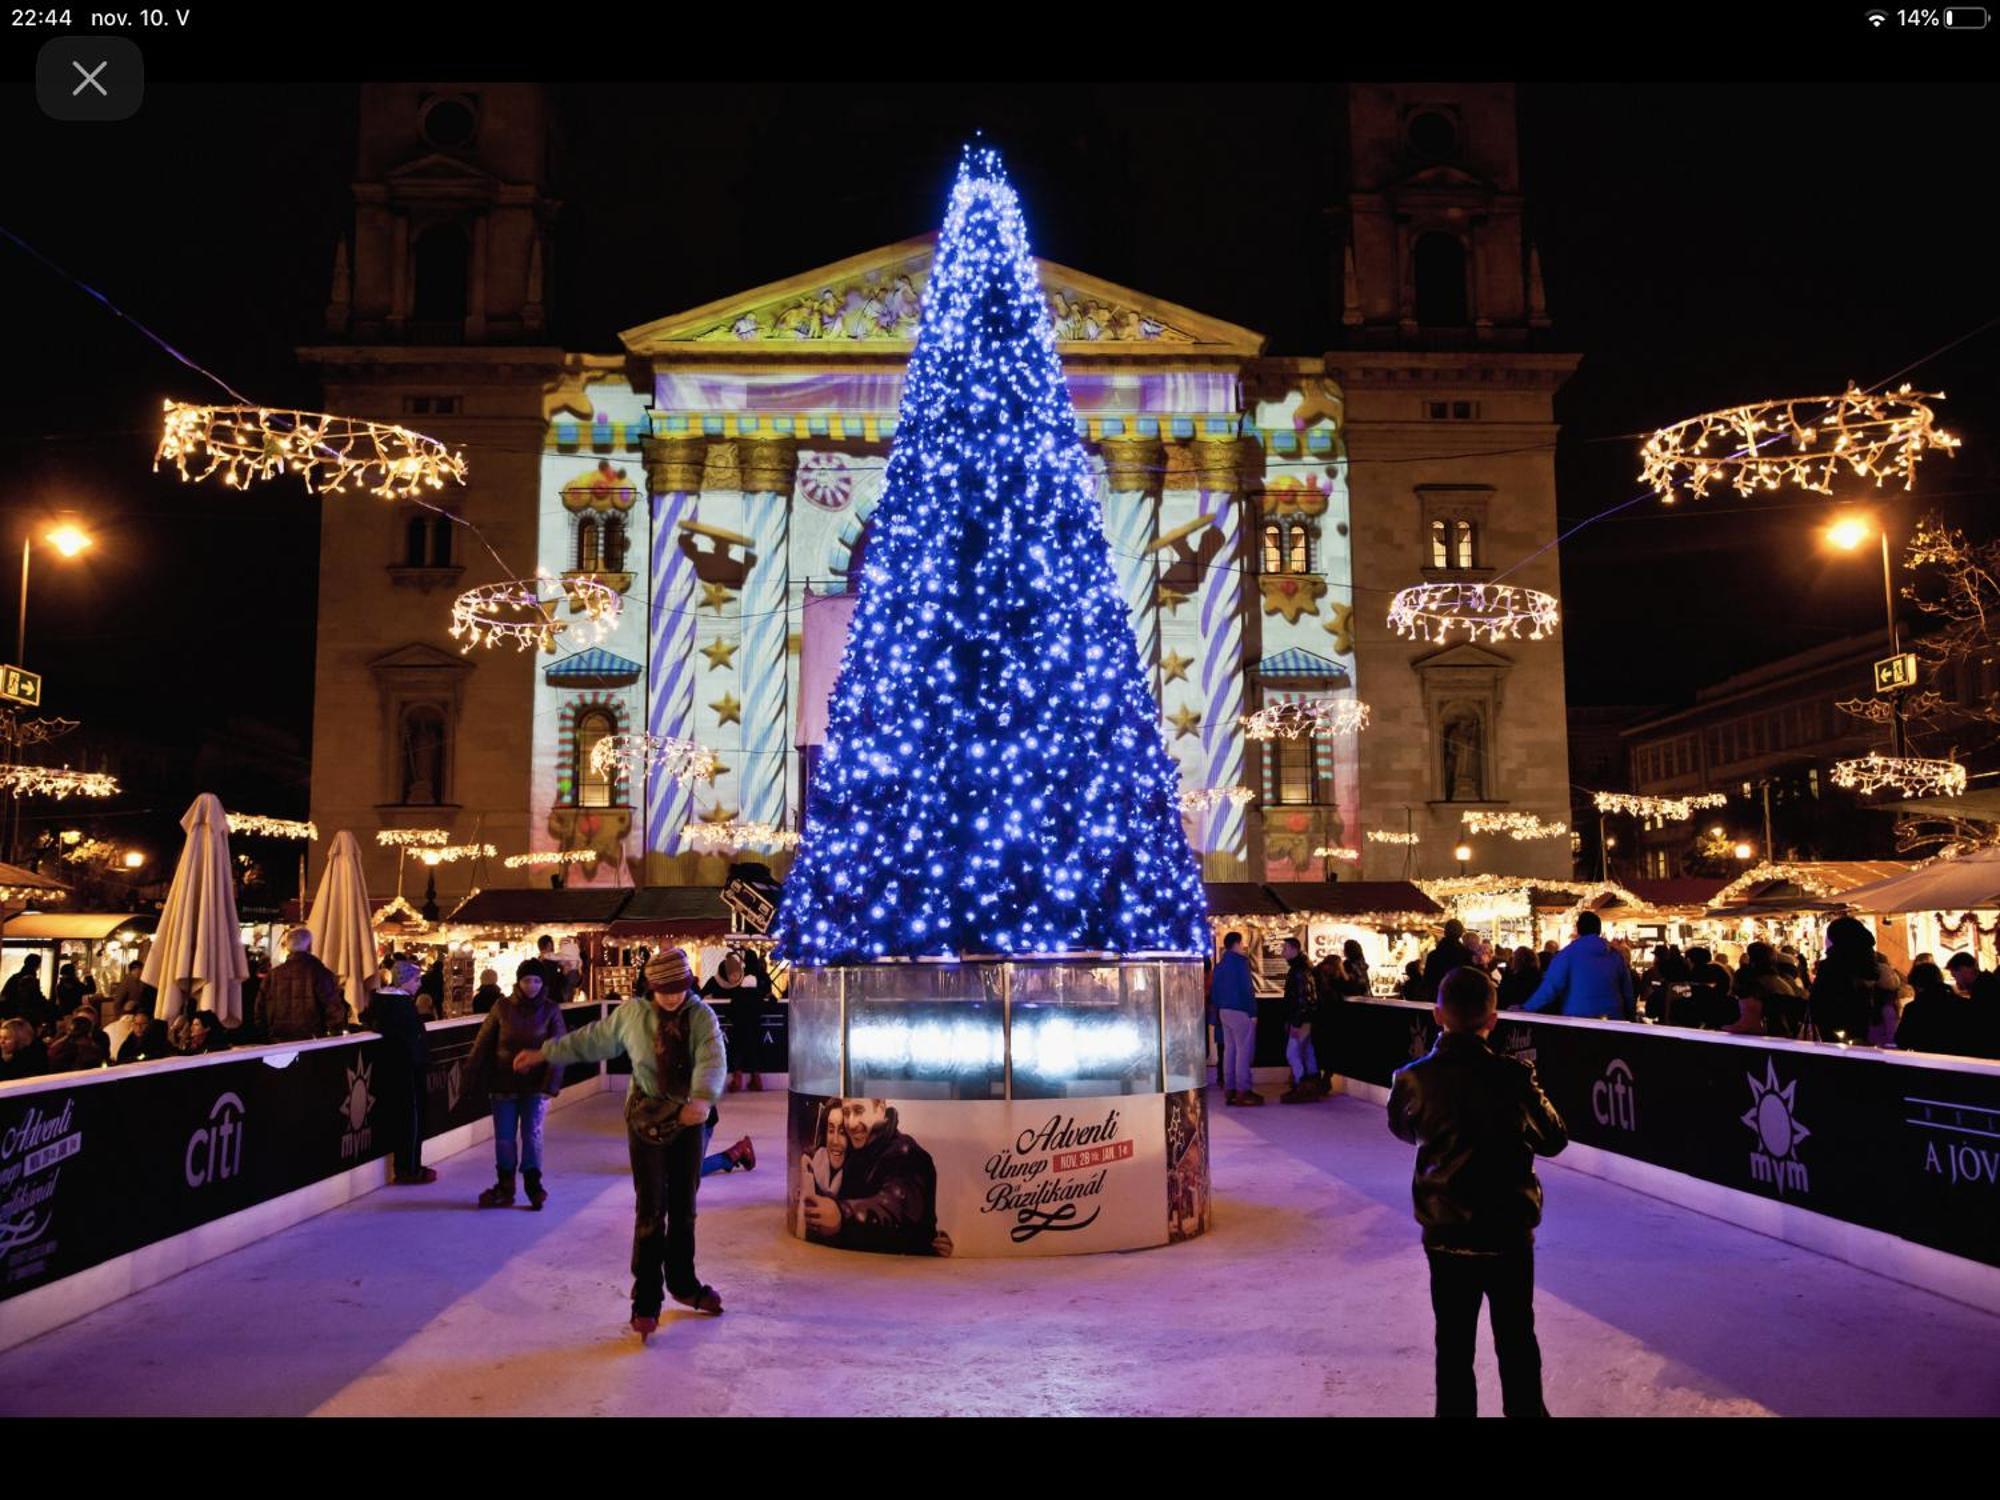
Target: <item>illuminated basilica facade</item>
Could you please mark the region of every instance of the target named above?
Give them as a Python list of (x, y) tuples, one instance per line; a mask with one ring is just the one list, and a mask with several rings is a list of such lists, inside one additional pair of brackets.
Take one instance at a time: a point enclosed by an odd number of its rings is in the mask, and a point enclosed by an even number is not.
[[(303, 352), (321, 370), (329, 409), (404, 422), (466, 451), (472, 482), (445, 498), (516, 569), (603, 582), (624, 599), (616, 629), (591, 643), (566, 630), (552, 652), (461, 651), (447, 633), (453, 596), (500, 573), (480, 539), (425, 510), (334, 502), (323, 508), (312, 817), (323, 827), (356, 829), (372, 858), (371, 889), (393, 888), (396, 855), (373, 844), (375, 828), (438, 827), (501, 851), (588, 850), (565, 878), (575, 886), (720, 884), (728, 860), (684, 848), (689, 825), (744, 820), (798, 827), (890, 445), (930, 260), (929, 237), (871, 251), (626, 331), (616, 352), (580, 353), (541, 346), (549, 197), (544, 94), (529, 85), (376, 85), (366, 89), (353, 233), (337, 259), (326, 342)], [(1340, 279), (1349, 348), (1311, 359), (1267, 356), (1263, 335), (1047, 261), (1042, 274), (1080, 429), (1101, 475), (1105, 533), (1184, 789), (1248, 787), (1253, 796), (1188, 816), (1209, 881), (1307, 881), (1453, 873), (1466, 809), (1511, 809), (1562, 819), (1568, 804), (1560, 644), (1408, 642), (1384, 624), (1390, 594), (1410, 582), (1487, 579), (1554, 540), (1552, 397), (1575, 359), (1529, 348), (1542, 317), (1538, 269), (1522, 232), (1511, 88), (1503, 85), (1355, 85), (1349, 93), (1353, 158)], [(695, 785), (594, 771), (590, 749), (606, 735), (642, 731), (697, 740), (720, 757), (717, 776)], [(1373, 710), (1368, 729), (1335, 739), (1250, 740), (1240, 719), (1277, 703), (1357, 697)], [(1569, 870), (1568, 845), (1480, 840), (1473, 868), (1558, 876)], [(483, 887), (540, 883), (548, 873), (490, 862), (471, 877)], [(1553, 548), (1509, 573), (1510, 581), (1557, 590)]]

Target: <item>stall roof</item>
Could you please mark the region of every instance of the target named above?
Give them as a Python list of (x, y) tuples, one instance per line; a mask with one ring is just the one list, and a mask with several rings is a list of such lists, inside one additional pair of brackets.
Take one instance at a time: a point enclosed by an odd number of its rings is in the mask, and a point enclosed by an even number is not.
[(1913, 864), (1904, 861), (1806, 861), (1784, 864), (1758, 866), (1719, 891), (1708, 908), (1708, 914), (1722, 916), (1789, 911), (1830, 911), (1845, 908), (1844, 894), (1853, 889), (1911, 871)]
[(0, 886), (20, 890), (39, 890), (54, 894), (69, 892), (69, 886), (52, 878), (10, 863), (0, 862)]
[(1717, 878), (1701, 878), (1688, 877), (1665, 879), (1632, 879), (1621, 882), (1649, 908), (1696, 907), (1706, 906), (1718, 896), (1727, 882)]
[(1205, 885), (1210, 915), (1216, 917), (1261, 916), (1283, 916), (1287, 910), (1265, 886), (1248, 882), (1213, 882)]
[(9, 920), (0, 931), (7, 940), (82, 941), (102, 940), (123, 929), (146, 933), (152, 932), (157, 924), (157, 914), (60, 913), (22, 915)]
[(1444, 909), (1412, 883), (1401, 881), (1280, 882), (1262, 888), (1272, 895), (1287, 913), (1357, 916), (1391, 913), (1442, 915)]
[(729, 933), (734, 925), (734, 915), (722, 901), (720, 886), (659, 886), (636, 889), (611, 926), (614, 933), (671, 932), (694, 936), (722, 936)]
[(562, 926), (607, 924), (617, 916), (634, 893), (628, 888), (596, 889), (528, 889), (486, 889), (471, 896), (444, 919), (453, 925), (539, 925)]

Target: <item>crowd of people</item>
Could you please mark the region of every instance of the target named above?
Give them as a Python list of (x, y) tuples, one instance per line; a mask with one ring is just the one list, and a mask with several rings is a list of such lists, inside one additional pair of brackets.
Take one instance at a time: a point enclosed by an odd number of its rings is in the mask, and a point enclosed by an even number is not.
[(1663, 944), (1636, 952), (1623, 939), (1605, 939), (1596, 913), (1578, 916), (1574, 939), (1565, 947), (1498, 949), (1453, 919), (1425, 960), (1407, 965), (1399, 996), (1435, 1002), (1443, 975), (1461, 967), (1477, 970), (1496, 983), (1498, 1008), (1630, 1021), (1677, 1027), (2000, 1059), (2000, 974), (1981, 970), (1975, 956), (1961, 952), (1940, 965), (1932, 953), (1919, 954), (1904, 975), (1877, 948), (1869, 927), (1854, 917), (1839, 917), (1827, 926), (1825, 952), (1812, 962), (1794, 946), (1752, 942), (1737, 952)]

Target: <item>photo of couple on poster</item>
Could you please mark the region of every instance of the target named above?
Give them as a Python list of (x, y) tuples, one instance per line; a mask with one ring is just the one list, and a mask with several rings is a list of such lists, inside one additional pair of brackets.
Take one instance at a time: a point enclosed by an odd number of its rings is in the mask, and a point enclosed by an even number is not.
[(901, 1128), (897, 1108), (883, 1099), (832, 1099), (820, 1100), (799, 1166), (800, 1176), (791, 1222), (798, 1237), (843, 1248), (892, 1253), (949, 1256), (954, 1252), (951, 1238), (937, 1223), (937, 1171), (932, 1156)]

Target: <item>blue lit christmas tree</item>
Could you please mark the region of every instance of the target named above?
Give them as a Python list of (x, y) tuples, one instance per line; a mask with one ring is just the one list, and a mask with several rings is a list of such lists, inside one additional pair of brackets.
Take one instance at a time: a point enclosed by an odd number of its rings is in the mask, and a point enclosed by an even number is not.
[(1178, 814), (1178, 770), (1165, 748), (1104, 534), (1094, 488), (1019, 205), (995, 151), (975, 146), (965, 152), (935, 255), (846, 655), (832, 699), (827, 744), (810, 796), (801, 850), (786, 885), (776, 929), (785, 953), (808, 966), (901, 957), (1103, 951), (1196, 953), (1207, 949), (1204, 888)]

